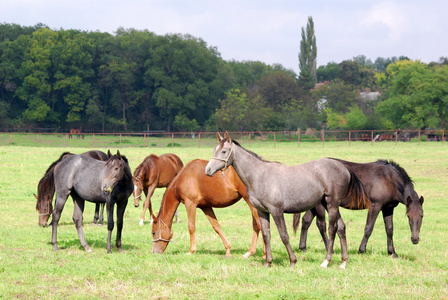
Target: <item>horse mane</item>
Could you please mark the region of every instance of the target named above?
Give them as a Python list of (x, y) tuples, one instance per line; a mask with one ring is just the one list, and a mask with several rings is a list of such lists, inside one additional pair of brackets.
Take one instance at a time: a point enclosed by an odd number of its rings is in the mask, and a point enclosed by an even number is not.
[(65, 156), (69, 156), (76, 155), (70, 152), (63, 152), (59, 158), (49, 166), (45, 173), (46, 174), (47, 174), (54, 169), (54, 168), (59, 162), (65, 158), (67, 157)]
[[(241, 146), (239, 142), (235, 140), (232, 139), (232, 141), (234, 144), (242, 149), (256, 158), (264, 162), (275, 163), (279, 163), (277, 162), (269, 161), (265, 160), (260, 156), (254, 152), (251, 151)], [(225, 140), (223, 139), (221, 142), (223, 146)]]
[(409, 184), (411, 184), (413, 187), (414, 182), (403, 168), (397, 163), (391, 160), (378, 159), (375, 163), (385, 165), (389, 165), (396, 169), (399, 174), (402, 178), (405, 186)]
[(155, 158), (159, 158), (156, 155), (152, 154), (151, 154), (144, 159), (142, 163), (141, 163), (135, 168), (134, 172), (134, 176), (135, 176), (141, 172), (142, 170), (146, 170), (147, 172), (148, 166), (154, 165), (153, 159)]

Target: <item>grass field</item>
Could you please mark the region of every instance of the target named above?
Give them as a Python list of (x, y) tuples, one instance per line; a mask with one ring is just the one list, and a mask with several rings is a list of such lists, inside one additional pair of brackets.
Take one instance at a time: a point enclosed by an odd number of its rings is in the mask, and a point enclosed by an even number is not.
[[(47, 168), (64, 151), (80, 153), (91, 149), (85, 148), (0, 146), (0, 298), (8, 299), (15, 298), (131, 299), (144, 298), (167, 299), (337, 299), (344, 298), (367, 299), (448, 299), (448, 192), (446, 186), (448, 179), (448, 145), (440, 143), (393, 143), (329, 142), (324, 145), (317, 143), (278, 143), (275, 148), (267, 142), (262, 145), (252, 144), (250, 149), (266, 159), (292, 165), (328, 156), (359, 162), (368, 162), (381, 158), (395, 160), (404, 168), (415, 182), (415, 190), (425, 198), (423, 223), (418, 246), (413, 244), (404, 206), (400, 204), (394, 211), (394, 242), (399, 258), (394, 259), (387, 255), (384, 223), (380, 215), (367, 247), (367, 255), (361, 255), (357, 252), (363, 233), (367, 211), (350, 211), (342, 209), (341, 213), (346, 224), (350, 260), (346, 270), (340, 270), (340, 246), (337, 238), (333, 259), (327, 270), (319, 267), (325, 256), (324, 246), (315, 225), (310, 228), (308, 239), (308, 250), (305, 254), (298, 251), (299, 237), (292, 234), (292, 215), (286, 215), (291, 243), (299, 260), (294, 269), (289, 269), (289, 258), (275, 226), (271, 224), (273, 259), (271, 268), (263, 268), (261, 235), (259, 239), (256, 256), (246, 259), (242, 257), (249, 247), (252, 231), (250, 211), (244, 202), (239, 202), (232, 207), (214, 210), (225, 234), (231, 243), (233, 257), (226, 259), (224, 246), (201, 211), (197, 212), (197, 254), (185, 255), (189, 248), (189, 237), (185, 207), (181, 204), (179, 211), (182, 222), (173, 224), (174, 242), (169, 244), (164, 255), (152, 255), (151, 225), (138, 226), (142, 208), (133, 208), (131, 196), (125, 215), (122, 243), (124, 252), (119, 254), (114, 246), (110, 255), (106, 253), (107, 226), (90, 225), (93, 218), (94, 205), (87, 202), (84, 214), (84, 232), (93, 252), (87, 254), (80, 245), (72, 219), (73, 204), (70, 199), (64, 208), (58, 231), (59, 252), (54, 252), (50, 243), (52, 228), (42, 228), (37, 225), (38, 218), (33, 195), (37, 190), (37, 184)], [(132, 170), (150, 153), (161, 154), (174, 151), (186, 164), (194, 158), (210, 159), (214, 147), (188, 148), (142, 148), (126, 147), (120, 151), (128, 157)], [(165, 189), (157, 189), (153, 198), (153, 207), (158, 210)], [(114, 245), (116, 229), (112, 237)], [(109, 148), (98, 148), (105, 151)]]

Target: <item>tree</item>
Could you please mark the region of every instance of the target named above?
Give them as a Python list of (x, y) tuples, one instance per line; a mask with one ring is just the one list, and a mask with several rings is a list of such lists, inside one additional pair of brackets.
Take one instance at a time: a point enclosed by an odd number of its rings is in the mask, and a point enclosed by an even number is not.
[(303, 88), (308, 90), (312, 88), (317, 81), (316, 72), (317, 68), (316, 67), (317, 50), (316, 43), (316, 39), (314, 31), (314, 23), (312, 17), (308, 17), (308, 21), (307, 25), (306, 32), (303, 26), (301, 29), (301, 34), (300, 51), (298, 56), (299, 60), (299, 64), (300, 74), (299, 76), (300, 82)]

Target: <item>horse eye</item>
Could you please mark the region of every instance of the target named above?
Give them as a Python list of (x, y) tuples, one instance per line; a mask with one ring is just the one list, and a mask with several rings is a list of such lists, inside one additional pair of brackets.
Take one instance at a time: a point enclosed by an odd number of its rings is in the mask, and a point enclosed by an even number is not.
[(155, 232), (152, 232), (153, 237), (155, 234)]

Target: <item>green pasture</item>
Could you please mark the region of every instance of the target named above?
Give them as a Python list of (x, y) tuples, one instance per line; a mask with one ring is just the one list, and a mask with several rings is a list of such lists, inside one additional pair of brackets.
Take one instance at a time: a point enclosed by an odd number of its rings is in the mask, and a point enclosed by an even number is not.
[[(84, 232), (93, 252), (87, 254), (81, 246), (72, 220), (73, 202), (69, 199), (63, 212), (58, 231), (59, 252), (54, 252), (50, 243), (51, 228), (39, 228), (34, 195), (37, 191), (37, 184), (47, 168), (64, 151), (79, 153), (93, 149), (89, 145), (78, 147), (74, 145), (51, 147), (45, 144), (30, 146), (7, 145), (0, 145), (0, 298), (63, 299), (152, 299), (339, 299), (343, 298), (364, 299), (448, 299), (448, 144), (439, 142), (405, 143), (385, 142), (381, 143), (343, 142), (307, 143), (263, 143), (251, 143), (250, 149), (266, 159), (290, 165), (302, 163), (323, 157), (334, 157), (359, 162), (367, 162), (379, 159), (393, 159), (404, 168), (415, 182), (415, 190), (425, 198), (423, 222), (419, 245), (413, 245), (404, 206), (400, 204), (394, 211), (394, 242), (399, 258), (395, 259), (387, 255), (384, 223), (380, 215), (367, 247), (367, 254), (361, 256), (357, 252), (363, 233), (367, 211), (340, 210), (346, 224), (350, 260), (346, 270), (340, 270), (340, 244), (337, 238), (333, 259), (327, 270), (319, 267), (325, 256), (325, 249), (315, 225), (310, 228), (307, 253), (298, 252), (299, 236), (292, 233), (292, 215), (286, 215), (291, 243), (299, 260), (294, 269), (290, 269), (288, 256), (274, 223), (271, 224), (273, 259), (271, 268), (263, 267), (261, 235), (259, 239), (256, 256), (245, 259), (241, 256), (249, 249), (252, 233), (251, 216), (246, 204), (242, 201), (229, 208), (214, 209), (226, 236), (231, 243), (233, 257), (226, 258), (223, 244), (201, 211), (197, 211), (197, 254), (186, 255), (190, 244), (185, 207), (181, 204), (178, 209), (182, 223), (173, 223), (174, 240), (163, 255), (152, 254), (151, 228), (148, 221), (143, 227), (138, 225), (143, 208), (134, 208), (131, 195), (125, 215), (122, 241), (124, 252), (120, 254), (113, 245), (112, 254), (106, 253), (107, 226), (100, 227), (92, 225), (94, 205), (87, 202), (84, 214)], [(166, 147), (167, 140), (161, 146), (133, 147), (116, 144), (98, 144), (97, 150), (116, 152), (117, 148), (128, 157), (132, 171), (149, 154), (175, 153), (186, 163), (196, 158), (210, 159), (215, 143), (193, 147), (170, 147)], [(153, 197), (153, 206), (157, 212), (165, 189), (157, 189)], [(241, 141), (243, 146), (249, 148), (247, 141)], [(112, 240), (114, 246), (116, 230)]]

